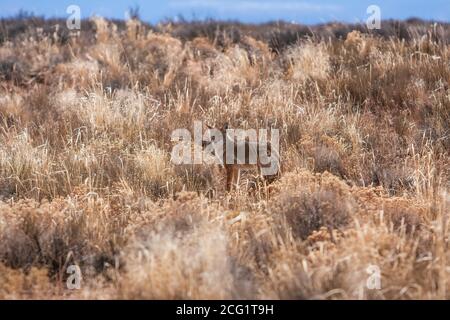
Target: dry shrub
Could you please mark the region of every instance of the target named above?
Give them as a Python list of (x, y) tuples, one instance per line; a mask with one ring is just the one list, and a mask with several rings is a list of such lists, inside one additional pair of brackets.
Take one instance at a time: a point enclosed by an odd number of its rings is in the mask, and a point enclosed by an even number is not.
[(177, 73), (183, 62), (184, 54), (182, 43), (178, 39), (165, 35), (154, 34), (150, 32), (147, 36), (146, 44), (147, 43), (149, 53), (145, 59), (149, 66), (149, 67), (153, 69), (154, 77), (166, 88), (170, 86), (175, 79)]
[[(101, 65), (103, 71), (100, 78), (102, 85), (105, 89), (113, 90), (130, 86), (129, 85), (128, 80), (128, 75), (121, 59), (122, 49), (117, 43), (107, 42), (109, 43), (101, 42), (90, 48), (88, 55), (94, 59), (94, 61)], [(95, 68), (93, 64), (91, 68)]]
[(165, 204), (156, 216), (154, 222), (149, 226), (137, 231), (136, 236), (124, 252), (126, 264), (126, 271), (119, 283), (118, 298), (133, 299), (226, 299), (239, 297), (244, 292), (235, 289), (243, 284), (239, 283), (233, 267), (233, 261), (228, 252), (228, 240), (222, 223), (210, 221), (219, 214), (214, 207), (207, 206), (205, 201), (198, 198), (195, 193), (179, 193), (175, 201)]
[(141, 22), (137, 19), (129, 19), (126, 21), (127, 35), (128, 39), (135, 40), (141, 37), (142, 35), (143, 27)]
[(117, 27), (114, 23), (110, 23), (105, 19), (99, 16), (95, 16), (91, 18), (91, 20), (95, 26), (96, 35), (96, 39), (98, 43), (102, 43), (107, 42), (116, 36)]
[[(417, 297), (421, 293), (419, 283), (424, 275), (420, 262), (415, 264), (415, 259), (417, 247), (411, 242), (405, 241), (398, 235), (390, 233), (385, 226), (378, 227), (367, 225), (359, 229), (350, 229), (341, 237), (336, 246), (329, 246), (323, 245), (307, 254), (303, 255), (293, 248), (289, 250), (283, 250), (277, 253), (273, 260), (283, 260), (284, 264), (274, 264), (270, 270), (264, 297), (282, 299), (310, 298), (331, 299), (404, 299)], [(372, 266), (377, 266), (381, 272), (381, 290), (371, 290), (366, 285), (370, 273), (366, 270)]]
[[(436, 226), (435, 230), (424, 230), (421, 225), (425, 220), (426, 209), (419, 205), (413, 206), (411, 202), (401, 198), (389, 198), (382, 188), (351, 188), (359, 208), (354, 214), (355, 223), (331, 236), (329, 230), (323, 228), (311, 234), (304, 245), (293, 244), (288, 241), (274, 250), (268, 261), (269, 268), (263, 284), (261, 293), (263, 298), (290, 299), (306, 299), (310, 298), (329, 299), (417, 299), (424, 296), (425, 291), (427, 298), (445, 297), (446, 288), (442, 271), (443, 265), (440, 261), (445, 254), (439, 241), (433, 245), (433, 238), (442, 232), (441, 226)], [(380, 289), (372, 289), (367, 286), (367, 281), (374, 270), (380, 270)]]
[(387, 221), (391, 224), (394, 229), (399, 230), (405, 232), (409, 234), (419, 231), (425, 221), (425, 217), (426, 209), (422, 206), (418, 204), (411, 203), (411, 201), (406, 199), (400, 198), (392, 198), (386, 199), (383, 203), (383, 211)]
[[(124, 23), (95, 18), (76, 36), (70, 37), (50, 26), (50, 22), (35, 18), (32, 23), (46, 28), (30, 27), (13, 19), (4, 22), (0, 35), (0, 298), (80, 298), (281, 299), (408, 299), (449, 298), (448, 264), (449, 152), (448, 125), (450, 118), (448, 25), (403, 24), (387, 23), (383, 30), (367, 35), (358, 27), (338, 24), (308, 28), (287, 24), (256, 26), (207, 23), (179, 23), (151, 26), (134, 18)], [(226, 122), (235, 128), (280, 128), (282, 167), (280, 181), (248, 187), (256, 178), (251, 171), (242, 174), (240, 189), (226, 192), (223, 169), (215, 165), (174, 165), (170, 159), (172, 130), (191, 127), (197, 119), (218, 127)], [(66, 267), (78, 263), (83, 273), (82, 289), (76, 293), (65, 291)], [(369, 265), (381, 268), (381, 290), (369, 290), (366, 285)], [(305, 34), (314, 38), (299, 40)]]
[(75, 88), (79, 90), (87, 89), (93, 87), (99, 77), (99, 73), (100, 69), (99, 65), (97, 61), (92, 59), (88, 60), (77, 58), (69, 62), (58, 64), (55, 69), (59, 79), (59, 82), (65, 87), (71, 88)]
[(174, 182), (174, 168), (170, 165), (169, 156), (165, 151), (160, 149), (153, 145), (151, 145), (146, 149), (142, 150), (134, 156), (135, 165), (137, 170), (135, 178), (136, 182), (131, 180), (133, 186), (139, 186), (144, 189), (144, 193), (147, 193), (146, 190), (155, 197), (161, 197), (162, 195), (170, 193), (170, 187)]
[(121, 283), (121, 287), (118, 294), (120, 298), (133, 299), (224, 299), (232, 298), (233, 280), (230, 263), (226, 250), (227, 243), (225, 234), (218, 228), (203, 226), (199, 224), (192, 232), (183, 234), (183, 236), (175, 235), (165, 229), (157, 233), (150, 233), (144, 238), (137, 241), (132, 247), (128, 248), (125, 258), (127, 262), (126, 272)]
[[(223, 53), (211, 51), (207, 51), (208, 57), (203, 59), (201, 62), (193, 61), (187, 64), (187, 73), (193, 79), (210, 94), (215, 94), (224, 95), (231, 92), (239, 92), (248, 88), (256, 86), (259, 82), (261, 73), (264, 69), (261, 64), (254, 64), (253, 61), (259, 53), (251, 55), (243, 48), (238, 45), (226, 49)], [(197, 54), (205, 51), (204, 44), (201, 43), (200, 51), (194, 46), (199, 46), (199, 42), (194, 42), (193, 52)]]
[(146, 126), (150, 125), (150, 120), (155, 116), (158, 106), (152, 98), (127, 90), (117, 90), (112, 98), (105, 94), (98, 92), (93, 92), (87, 96), (81, 98), (77, 107), (72, 112), (79, 118), (83, 125), (87, 126), (92, 130), (94, 134), (99, 133), (108, 132), (116, 133), (118, 137), (135, 138)]
[(25, 273), (20, 270), (15, 270), (7, 267), (0, 263), (0, 299), (4, 300), (7, 299), (43, 299), (51, 297), (53, 288), (50, 282), (45, 269), (38, 269), (34, 267)]
[(217, 56), (218, 52), (214, 46), (209, 40), (208, 38), (202, 37), (197, 37), (187, 44), (190, 49), (190, 51), (192, 54), (194, 59), (200, 59), (213, 58)]
[(29, 65), (17, 60), (14, 56), (9, 56), (2, 59), (1, 58), (0, 69), (1, 80), (6, 81), (11, 81), (15, 83), (22, 83), (28, 80), (24, 77), (28, 71)]
[(353, 30), (352, 32), (348, 33), (344, 42), (344, 46), (351, 51), (355, 51), (362, 57), (366, 57), (371, 53), (375, 46), (375, 40), (368, 35), (364, 34), (357, 30)]
[(313, 160), (313, 167), (314, 171), (319, 172), (323, 172), (327, 171), (333, 174), (341, 177), (345, 177), (346, 175), (343, 159), (345, 155), (344, 149), (339, 142), (332, 138), (328, 136), (324, 135), (314, 141), (308, 141), (306, 137), (302, 140), (302, 145), (305, 149), (306, 156), (310, 156)]
[(0, 148), (0, 181), (6, 194), (12, 195), (16, 193), (22, 195), (38, 187), (44, 194), (52, 194), (52, 184), (50, 180), (46, 178), (45, 174), (49, 174), (52, 171), (53, 163), (52, 159), (48, 152), (48, 145), (42, 145), (35, 146), (27, 130), (17, 135), (14, 131), (1, 135), (2, 146)]
[(315, 44), (311, 42), (297, 45), (290, 48), (286, 54), (289, 64), (289, 68), (288, 73), (291, 79), (302, 83), (308, 80), (319, 81), (323, 81), (327, 79), (331, 68), (329, 59), (330, 59), (326, 46), (323, 44)]
[(269, 208), (273, 214), (277, 214), (285, 217), (289, 226), (292, 230), (293, 235), (301, 239), (306, 239), (312, 232), (324, 227), (330, 230), (343, 228), (351, 222), (352, 213), (355, 209), (355, 202), (348, 186), (337, 178), (328, 173), (321, 175), (314, 175), (302, 170), (299, 174), (288, 174), (283, 177), (277, 186), (278, 190), (278, 195), (273, 199)]
[(257, 40), (249, 36), (245, 36), (242, 40), (243, 47), (247, 50), (251, 63), (252, 64), (261, 65), (262, 69), (264, 67), (271, 61), (272, 57), (269, 46), (262, 41)]
[(128, 216), (121, 213), (123, 204), (112, 201), (106, 204), (103, 199), (87, 194), (81, 189), (77, 192), (84, 195), (73, 194), (73, 198), (63, 199), (56, 199), (49, 203), (45, 202), (39, 203), (29, 200), (23, 200), (11, 205), (1, 203), (2, 208), (1, 213), (3, 224), (0, 249), (0, 260), (5, 262), (9, 267), (28, 269), (35, 265), (48, 268), (52, 275), (64, 276), (66, 266), (75, 263), (80, 265), (87, 274), (102, 271), (105, 267), (105, 263), (114, 263), (116, 253), (116, 246), (123, 245), (125, 238), (125, 230), (128, 220)]
[(206, 86), (210, 91), (224, 94), (224, 93), (228, 92), (234, 88), (239, 88), (245, 86), (246, 82), (243, 76), (245, 73), (245, 68), (249, 62), (244, 51), (237, 47), (233, 50), (229, 50), (228, 55), (220, 54), (212, 61), (208, 67), (210, 76), (204, 80)]
[(9, 94), (8, 92), (4, 92), (0, 100), (0, 113), (2, 116), (10, 119), (10, 123), (6, 123), (8, 126), (13, 124), (14, 121), (19, 118), (24, 111), (23, 108), (23, 95), (19, 92), (13, 92)]

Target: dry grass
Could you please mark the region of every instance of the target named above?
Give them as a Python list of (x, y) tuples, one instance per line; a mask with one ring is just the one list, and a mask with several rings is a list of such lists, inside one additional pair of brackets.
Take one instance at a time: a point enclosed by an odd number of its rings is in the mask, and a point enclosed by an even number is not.
[[(243, 33), (238, 39), (226, 31), (210, 35), (206, 26), (191, 26), (198, 36), (188, 36), (168, 25), (152, 31), (136, 19), (118, 28), (111, 22), (98, 18), (94, 20), (96, 35), (66, 38), (63, 42), (60, 35), (31, 30), (28, 37), (1, 38), (0, 61), (0, 298), (235, 299), (450, 299), (450, 284), (448, 280), (449, 256), (450, 116), (450, 46), (431, 29), (412, 28), (407, 40), (365, 34), (355, 31), (342, 39), (313, 37), (284, 45), (280, 36), (277, 43)], [(228, 121), (235, 128), (280, 128), (283, 176), (267, 188), (245, 174), (237, 191), (226, 193), (223, 170), (212, 165), (176, 166), (170, 162), (171, 132), (179, 127), (190, 129), (197, 119), (218, 126)], [(83, 275), (81, 290), (66, 289), (67, 266), (79, 264)], [(377, 265), (381, 271), (381, 289), (372, 291), (366, 287), (368, 265)], [(438, 29), (444, 35), (448, 33), (447, 26)]]

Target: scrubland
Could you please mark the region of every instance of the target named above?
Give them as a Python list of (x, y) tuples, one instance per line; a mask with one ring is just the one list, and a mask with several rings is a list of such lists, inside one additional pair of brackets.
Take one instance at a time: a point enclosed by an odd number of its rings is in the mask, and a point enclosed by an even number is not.
[[(413, 21), (399, 25), (392, 22), (379, 32), (371, 33), (358, 26), (330, 25), (298, 30), (288, 25), (253, 26), (213, 23), (167, 23), (152, 27), (139, 21), (117, 22), (97, 18), (82, 22), (82, 30), (74, 34), (52, 25), (54, 21), (4, 20), (0, 24), (0, 299), (446, 299), (450, 298), (449, 205), (450, 151), (450, 26)], [(198, 120), (217, 126), (227, 122), (234, 128), (279, 128), (282, 176), (268, 186), (248, 174), (243, 176), (237, 189), (226, 193), (224, 171), (216, 165), (174, 165), (170, 160), (172, 130), (191, 127)], [(83, 276), (80, 290), (67, 290), (68, 265), (79, 265)], [(376, 266), (381, 272), (380, 289), (367, 288), (369, 266)]]

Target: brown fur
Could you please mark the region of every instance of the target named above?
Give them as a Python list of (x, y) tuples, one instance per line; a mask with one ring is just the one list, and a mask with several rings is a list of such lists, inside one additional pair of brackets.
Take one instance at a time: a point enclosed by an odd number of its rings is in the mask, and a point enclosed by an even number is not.
[[(225, 171), (226, 175), (226, 190), (230, 191), (238, 185), (240, 176), (241, 170), (257, 170), (259, 176), (263, 178), (265, 182), (270, 183), (279, 177), (280, 173), (280, 167), (275, 175), (262, 175), (261, 169), (268, 166), (261, 163), (259, 153), (257, 153), (257, 159), (256, 164), (250, 164), (250, 147), (258, 150), (259, 146), (259, 142), (254, 142), (247, 139), (244, 141), (238, 141), (236, 137), (233, 137), (235, 146), (239, 143), (245, 143), (245, 164), (237, 164), (239, 163), (227, 164), (226, 161), (227, 156), (226, 145), (226, 141), (230, 139), (227, 135), (228, 124), (226, 124), (219, 130), (222, 132), (223, 140), (222, 139), (223, 147), (223, 153), (222, 157)], [(272, 149), (270, 142), (267, 142), (267, 150), (271, 155)], [(237, 150), (235, 147), (234, 152), (234, 157), (236, 163), (237, 155)], [(207, 125), (208, 129), (213, 129), (213, 128)], [(206, 146), (204, 141), (203, 147)]]

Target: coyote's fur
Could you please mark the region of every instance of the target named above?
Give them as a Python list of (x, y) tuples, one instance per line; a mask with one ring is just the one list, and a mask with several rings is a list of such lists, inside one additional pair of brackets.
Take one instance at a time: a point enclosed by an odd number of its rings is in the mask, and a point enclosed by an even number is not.
[[(280, 173), (280, 159), (278, 151), (273, 149), (271, 144), (268, 140), (265, 146), (261, 145), (259, 141), (250, 141), (249, 137), (247, 137), (243, 140), (239, 140), (235, 135), (231, 136), (228, 133), (228, 124), (226, 124), (220, 129), (216, 129), (221, 132), (223, 139), (220, 141), (214, 141), (213, 139), (203, 140), (202, 143), (203, 148), (205, 148), (212, 143), (221, 143), (222, 148), (218, 149), (222, 151), (222, 154), (215, 154), (215, 156), (221, 158), (220, 161), (224, 168), (226, 173), (226, 190), (231, 191), (233, 187), (237, 186), (239, 182), (241, 170), (257, 169), (258, 173), (266, 182), (270, 183), (278, 177)], [(260, 155), (261, 150), (277, 162), (275, 164), (262, 162)], [(227, 149), (227, 143), (233, 143), (234, 147), (232, 156), (233, 162), (231, 163), (226, 160), (230, 158)], [(271, 170), (271, 174), (264, 174), (263, 171), (269, 168), (274, 165), (275, 171)], [(240, 155), (238, 153), (239, 148), (245, 148), (245, 159)], [(251, 161), (251, 153), (257, 161)], [(206, 126), (210, 129), (215, 129), (208, 125)], [(241, 162), (237, 160), (240, 158)]]

